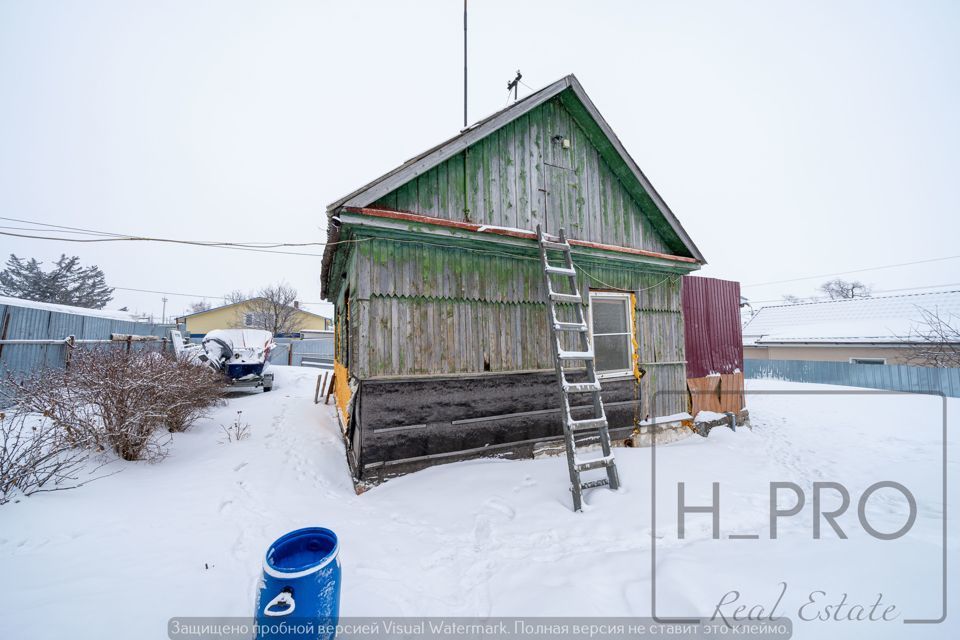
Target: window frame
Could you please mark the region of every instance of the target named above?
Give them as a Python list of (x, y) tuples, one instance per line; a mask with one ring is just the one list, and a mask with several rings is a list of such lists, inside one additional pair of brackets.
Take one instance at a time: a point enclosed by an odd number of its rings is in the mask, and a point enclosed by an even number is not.
[[(635, 327), (632, 321), (633, 316), (631, 312), (632, 296), (631, 292), (594, 290), (589, 290), (588, 295), (590, 303), (588, 317), (588, 325), (590, 333), (590, 339), (594, 352), (594, 364), (596, 376), (598, 380), (629, 377), (634, 377), (635, 351)], [(601, 336), (610, 335), (628, 335), (628, 355), (629, 369), (600, 371), (597, 367), (593, 312), (593, 299), (615, 299), (624, 301), (624, 309), (626, 313), (626, 324), (628, 331), (624, 333), (602, 333)]]
[(244, 327), (252, 327), (254, 323), (254, 312), (244, 312)]
[[(874, 366), (882, 366), (887, 365), (887, 358), (875, 357), (849, 357), (849, 364), (862, 364)], [(862, 362), (866, 360), (871, 362)]]

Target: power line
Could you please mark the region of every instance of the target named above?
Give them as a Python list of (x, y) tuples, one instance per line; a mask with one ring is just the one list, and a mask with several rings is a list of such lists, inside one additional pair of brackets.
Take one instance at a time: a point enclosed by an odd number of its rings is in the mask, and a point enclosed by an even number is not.
[(192, 294), (177, 292), (154, 290), (150, 290), (135, 288), (113, 286), (109, 288), (118, 290), (136, 292), (178, 296), (194, 298), (206, 298), (221, 299), (225, 300), (226, 296), (222, 295), (216, 296), (212, 295)]
[(67, 230), (97, 235), (112, 236), (117, 236), (126, 235), (128, 234), (120, 234), (98, 231), (76, 227), (67, 226), (24, 219), (0, 216), (0, 220), (4, 220), (9, 221), (36, 225), (64, 230)]
[[(318, 242), (300, 243), (245, 243), (183, 240), (130, 235), (9, 217), (0, 216), (1, 220), (51, 227), (63, 233), (75, 233), (98, 236), (93, 238), (69, 238), (23, 234), (0, 230), (0, 235), (45, 240), (84, 243), (102, 242), (139, 241), (156, 242), (264, 253), (313, 257), (322, 257), (322, 254), (274, 250), (278, 247), (318, 246), (356, 243), (377, 239), (372, 237), (351, 239), (327, 243)], [(949, 256), (811, 276), (742, 285), (746, 288), (788, 283), (819, 278), (930, 263), (960, 258), (960, 255)], [(524, 260), (537, 260), (537, 258), (499, 251), (462, 247), (445, 243), (397, 239), (388, 239), (392, 242), (444, 247)], [(221, 299), (225, 297), (119, 287), (113, 287), (119, 290), (182, 296)], [(875, 293), (887, 293), (952, 286), (960, 283), (882, 290)], [(578, 265), (578, 269), (590, 278), (606, 286), (603, 282)], [(33, 231), (44, 230), (16, 227), (0, 226), (0, 229), (11, 229)], [(781, 301), (773, 300), (755, 301), (759, 303)], [(659, 286), (665, 280), (652, 286)]]
[[(66, 230), (82, 234), (124, 239), (146, 239), (153, 240), (153, 238), (142, 237), (135, 234), (109, 232), (84, 228), (61, 225), (26, 219), (15, 218), (0, 216), (0, 220), (31, 224), (61, 230)], [(302, 246), (321, 246), (326, 244), (325, 242), (291, 243), (258, 241), (248, 242), (191, 241), (181, 241), (185, 242), (195, 242), (205, 245), (222, 245), (241, 246), (255, 248), (266, 248)], [(46, 231), (43, 229), (33, 229), (18, 227), (0, 227), (34, 231)]]
[[(933, 289), (960, 286), (960, 282), (956, 282), (954, 283), (948, 283), (937, 285), (933, 285), (899, 288), (893, 289), (875, 290), (871, 292), (871, 296), (884, 293), (894, 293), (908, 291), (914, 291), (928, 289)], [(757, 304), (775, 302), (788, 303), (782, 298), (763, 300), (755, 300), (747, 299), (752, 304)]]
[(776, 284), (780, 284), (820, 278), (826, 277), (859, 273), (898, 267), (929, 263), (960, 258), (960, 255), (953, 255), (944, 257), (927, 259), (860, 269), (815, 275), (790, 279), (742, 285), (742, 287), (756, 287)]
[(31, 239), (79, 243), (93, 243), (130, 241), (135, 242), (139, 241), (156, 242), (213, 248), (235, 250), (252, 252), (315, 257), (322, 257), (322, 254), (299, 252), (293, 252), (232, 245), (224, 243), (206, 243), (191, 241), (158, 238), (140, 237), (71, 238), (32, 235), (0, 231), (0, 235), (10, 236)]

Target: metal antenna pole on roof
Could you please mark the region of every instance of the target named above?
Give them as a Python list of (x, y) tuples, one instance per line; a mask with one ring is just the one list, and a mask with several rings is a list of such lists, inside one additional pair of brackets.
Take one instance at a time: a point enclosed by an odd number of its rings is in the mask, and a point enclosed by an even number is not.
[(514, 95), (514, 101), (518, 100), (518, 86), (521, 80), (522, 76), (520, 70), (517, 70), (517, 74), (514, 80), (508, 82), (507, 86), (508, 92), (513, 89)]
[(467, 0), (464, 0), (464, 18), (463, 22), (464, 26), (464, 92), (463, 115), (463, 128), (466, 129), (468, 125), (467, 100), (467, 29)]

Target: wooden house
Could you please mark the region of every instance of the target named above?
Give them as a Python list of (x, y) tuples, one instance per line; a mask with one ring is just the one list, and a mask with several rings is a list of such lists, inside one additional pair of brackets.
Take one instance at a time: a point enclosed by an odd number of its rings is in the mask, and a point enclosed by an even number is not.
[(549, 234), (567, 230), (590, 318), (607, 415), (613, 437), (629, 435), (643, 420), (687, 411), (681, 277), (705, 264), (703, 256), (605, 121), (572, 74), (481, 121), (328, 206), (328, 240), (322, 264), (322, 295), (335, 304), (337, 405), (347, 441), (351, 467), (359, 480), (375, 480), (432, 464), (483, 455), (522, 456), (563, 434), (535, 228), (539, 225)]

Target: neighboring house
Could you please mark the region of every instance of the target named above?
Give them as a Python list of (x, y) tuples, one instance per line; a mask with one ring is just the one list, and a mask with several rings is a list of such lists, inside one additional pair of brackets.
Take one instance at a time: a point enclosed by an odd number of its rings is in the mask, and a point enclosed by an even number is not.
[[(210, 331), (217, 329), (242, 328), (248, 327), (263, 328), (256, 325), (255, 318), (257, 311), (255, 304), (256, 298), (251, 299), (225, 305), (179, 317), (176, 320), (178, 325), (185, 325), (185, 332), (192, 337), (201, 337)], [(294, 303), (295, 324), (296, 330), (290, 334), (282, 334), (278, 337), (298, 336), (301, 330), (332, 331), (332, 319), (300, 308), (299, 303)]]
[(910, 352), (910, 345), (917, 342), (918, 331), (924, 331), (924, 309), (945, 319), (951, 317), (960, 318), (960, 290), (928, 293), (849, 299), (775, 306), (761, 308), (743, 328), (744, 357), (748, 359), (838, 361), (859, 364), (904, 364)]
[(622, 145), (572, 74), (493, 115), (328, 206), (328, 243), (324, 252), (321, 280), (324, 298), (335, 303), (337, 405), (348, 442), (349, 460), (357, 479), (374, 479), (428, 465), (479, 455), (529, 455), (537, 443), (561, 438), (560, 408), (535, 228), (554, 235), (563, 227), (571, 241), (584, 303), (588, 303), (604, 403), (613, 437), (628, 437), (644, 418), (687, 412), (681, 277), (705, 264), (701, 253)]

